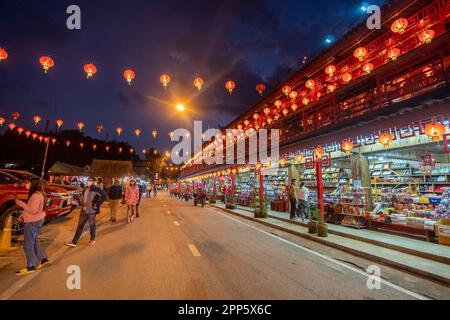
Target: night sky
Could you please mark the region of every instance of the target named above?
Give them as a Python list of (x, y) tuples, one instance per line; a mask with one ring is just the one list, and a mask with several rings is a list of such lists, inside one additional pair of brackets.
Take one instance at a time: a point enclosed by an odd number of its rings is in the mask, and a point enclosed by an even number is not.
[[(8, 50), (9, 59), (0, 65), (0, 116), (10, 119), (13, 112), (18, 111), (23, 115), (17, 124), (32, 129), (32, 118), (36, 113), (54, 125), (58, 116), (65, 120), (64, 128), (74, 128), (77, 121), (84, 121), (88, 135), (98, 138), (95, 127), (99, 122), (105, 126), (103, 137), (109, 130), (111, 139), (116, 137), (115, 128), (121, 126), (124, 130), (121, 140), (126, 140), (139, 149), (155, 146), (160, 151), (168, 150), (174, 144), (169, 141), (168, 131), (183, 127), (190, 129), (194, 120), (203, 120), (205, 128), (225, 125), (255, 103), (261, 98), (255, 89), (256, 83), (263, 82), (268, 86), (266, 93), (301, 67), (303, 56), (311, 57), (328, 47), (324, 39), (330, 34), (337, 39), (367, 15), (359, 9), (363, 1), (345, 0), (319, 0), (311, 1), (289, 0), (174, 0), (84, 1), (0, 0), (0, 46)], [(66, 28), (66, 7), (71, 4), (80, 5), (82, 15), (82, 30), (70, 31)], [(43, 55), (51, 55), (55, 61), (55, 67), (45, 76), (37, 59)], [(83, 71), (83, 64), (92, 62), (98, 67), (98, 73), (88, 81)], [(136, 71), (136, 79), (130, 88), (121, 76), (125, 67)], [(159, 80), (160, 73), (168, 73), (172, 78), (168, 91), (164, 90)], [(200, 93), (191, 83), (196, 76), (204, 78), (207, 85)], [(227, 79), (233, 79), (238, 86), (231, 97), (223, 86)], [(188, 111), (182, 114), (176, 112), (174, 106), (179, 102), (186, 104)], [(152, 140), (150, 132), (155, 129), (159, 132), (158, 140)], [(133, 133), (137, 127), (144, 132), (138, 140)], [(382, 0), (370, 2), (382, 5)]]

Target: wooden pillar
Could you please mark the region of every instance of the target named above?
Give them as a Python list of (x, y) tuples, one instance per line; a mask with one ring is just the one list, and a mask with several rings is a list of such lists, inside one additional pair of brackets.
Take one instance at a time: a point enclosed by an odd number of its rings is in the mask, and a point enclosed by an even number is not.
[(368, 194), (369, 198), (367, 201), (370, 211), (373, 207), (373, 202), (371, 188), (371, 179), (368, 160), (363, 155), (359, 153), (351, 154), (351, 163), (352, 177), (353, 181), (357, 180), (361, 180), (361, 186), (369, 190)]
[(325, 222), (324, 197), (323, 185), (322, 172), (322, 161), (319, 157), (319, 159), (316, 159), (316, 179), (317, 183), (318, 203), (321, 214), (321, 218), (322, 224), (323, 226)]

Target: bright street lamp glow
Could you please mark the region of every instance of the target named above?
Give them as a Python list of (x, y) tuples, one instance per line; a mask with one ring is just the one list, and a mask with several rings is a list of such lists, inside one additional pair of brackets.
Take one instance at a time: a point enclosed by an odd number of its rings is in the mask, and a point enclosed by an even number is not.
[(177, 110), (182, 112), (183, 111), (185, 110), (185, 106), (182, 104), (178, 104), (176, 107)]

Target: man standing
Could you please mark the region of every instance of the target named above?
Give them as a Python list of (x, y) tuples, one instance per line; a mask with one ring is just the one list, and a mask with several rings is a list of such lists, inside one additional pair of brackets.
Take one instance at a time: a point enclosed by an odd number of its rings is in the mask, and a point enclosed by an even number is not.
[(123, 196), (123, 191), (121, 186), (119, 180), (114, 180), (114, 185), (110, 187), (109, 194), (108, 194), (110, 201), (110, 212), (111, 216), (110, 218), (112, 222), (116, 222), (117, 217), (117, 213), (121, 200)]
[[(306, 217), (311, 220), (311, 215), (309, 201), (308, 202), (310, 192), (308, 188), (306, 186), (304, 182), (301, 182), (300, 186), (299, 195), (299, 202), (300, 214), (303, 222), (305, 217)], [(305, 209), (307, 212), (307, 214), (305, 214)]]
[(65, 245), (72, 247), (76, 247), (79, 240), (82, 234), (85, 225), (87, 221), (89, 221), (90, 233), (90, 238), (89, 245), (91, 246), (95, 245), (96, 239), (96, 215), (100, 212), (100, 208), (103, 202), (107, 199), (107, 195), (103, 190), (98, 187), (94, 185), (94, 178), (88, 178), (87, 186), (83, 193), (82, 203), (83, 207), (80, 213), (77, 230), (73, 239), (71, 242), (66, 242)]
[(296, 218), (296, 211), (298, 202), (299, 188), (296, 184), (296, 179), (292, 179), (290, 185), (288, 189), (288, 195), (290, 203), (290, 219), (293, 220)]

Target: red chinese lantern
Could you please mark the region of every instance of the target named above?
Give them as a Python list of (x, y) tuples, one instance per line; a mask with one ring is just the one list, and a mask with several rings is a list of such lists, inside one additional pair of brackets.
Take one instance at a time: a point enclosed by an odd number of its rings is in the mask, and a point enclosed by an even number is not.
[(342, 150), (347, 154), (350, 154), (354, 147), (354, 145), (352, 141), (348, 139), (346, 139), (342, 142), (341, 146)]
[(236, 86), (235, 82), (231, 80), (230, 80), (226, 82), (225, 86), (227, 90), (228, 90), (230, 95), (231, 95)]
[(293, 110), (294, 112), (298, 109), (298, 105), (294, 103), (291, 105), (292, 112)]
[(309, 104), (310, 100), (306, 97), (302, 99), (302, 102), (305, 106)]
[(58, 119), (56, 122), (58, 129), (61, 128), (64, 122), (62, 119)]
[(287, 85), (286, 85), (282, 87), (282, 91), (286, 96), (290, 96), (289, 95), (292, 90), (291, 86)]
[(287, 116), (289, 112), (290, 111), (286, 108), (283, 108), (282, 110), (282, 114), (285, 116)]
[(83, 149), (84, 148), (84, 144), (82, 141), (79, 145), (81, 149), (82, 148)]
[(130, 154), (133, 154), (134, 153), (134, 149), (132, 148), (130, 148)]
[(368, 63), (364, 64), (362, 68), (365, 73), (370, 74), (374, 68), (374, 65), (371, 63)]
[(92, 149), (93, 147), (93, 151), (95, 151), (97, 149), (97, 145), (95, 144), (93, 144)]
[(263, 110), (263, 112), (267, 117), (270, 113), (270, 108), (269, 107), (265, 107)]
[(345, 83), (349, 83), (352, 79), (352, 75), (349, 73), (345, 73), (342, 77), (343, 82)]
[(165, 89), (167, 89), (168, 86), (171, 80), (170, 76), (167, 74), (162, 74), (160, 77), (160, 81)]
[(86, 74), (88, 79), (92, 77), (93, 75), (97, 73), (97, 69), (95, 65), (93, 64), (87, 64), (85, 65), (84, 66), (84, 70)]
[(31, 131), (27, 130), (25, 133), (25, 134), (27, 138), (28, 140), (31, 135)]
[(38, 123), (42, 120), (40, 116), (37, 115), (33, 117), (34, 124), (37, 125), (38, 125)]
[(19, 112), (15, 112), (12, 114), (13, 120), (14, 121), (15, 121), (20, 117), (20, 113)]
[(153, 154), (156, 155), (157, 155), (158, 151), (157, 150), (153, 150)]
[(97, 132), (100, 134), (104, 128), (105, 127), (101, 124), (100, 124), (96, 126)]
[(266, 120), (269, 125), (273, 122), (273, 119), (270, 117), (268, 117), (267, 120)]
[(289, 96), (291, 100), (295, 100), (298, 96), (298, 95), (297, 91), (294, 90), (290, 92)]
[(6, 118), (0, 117), (0, 126), (3, 126), (6, 120), (4, 119)]
[(332, 93), (330, 92), (334, 92), (336, 89), (336, 85), (330, 84), (328, 84), (327, 87), (327, 92)]
[(367, 50), (363, 47), (358, 47), (360, 48), (355, 49), (354, 54), (353, 52), (354, 57), (358, 59), (359, 61), (363, 61), (367, 54)]
[(38, 137), (38, 134), (34, 133), (30, 136), (32, 136), (33, 141), (37, 139), (36, 138)]
[(391, 30), (392, 32), (401, 34), (405, 32), (405, 31), (408, 26), (408, 21), (404, 18), (399, 18), (393, 22), (391, 26)]
[(143, 149), (142, 152), (143, 155), (145, 156), (147, 152), (147, 150), (145, 149)]
[(71, 143), (70, 139), (69, 141), (68, 139), (65, 143), (67, 147), (69, 147)]
[(401, 52), (400, 49), (396, 48), (393, 48), (388, 51), (388, 57), (393, 61), (398, 60), (396, 59), (400, 56)]
[(446, 130), (445, 126), (442, 124), (437, 122), (434, 122), (427, 124), (424, 129), (425, 133), (428, 137), (432, 138), (434, 142), (439, 142), (442, 136), (445, 134)]
[(14, 123), (10, 123), (9, 126), (9, 128), (11, 131), (15, 129), (16, 125)]
[(7, 59), (8, 58), (8, 54), (6, 50), (2, 48), (0, 48), (0, 62), (2, 62), (2, 61)]
[(109, 152), (110, 148), (109, 146), (105, 146), (106, 153), (107, 152)]
[(123, 72), (123, 75), (125, 79), (128, 83), (130, 86), (131, 84), (131, 83), (135, 78), (135, 72), (132, 70), (128, 69)]
[(254, 113), (253, 115), (253, 119), (256, 120), (260, 119), (258, 118), (260, 117), (258, 113)]
[(383, 132), (378, 138), (378, 140), (385, 148), (389, 147), (394, 138), (393, 135), (387, 132)]
[(247, 128), (248, 126), (250, 123), (250, 122), (247, 118), (245, 121), (244, 119), (244, 124)]
[(118, 127), (116, 130), (117, 134), (120, 136), (123, 130), (121, 127)]
[(45, 73), (47, 73), (51, 67), (52, 68), (54, 66), (54, 62), (52, 58), (48, 56), (43, 56), (41, 57), (40, 57), (39, 61)]
[(325, 153), (325, 151), (321, 146), (317, 146), (314, 150), (314, 154), (317, 159), (321, 159)]
[(435, 33), (432, 29), (428, 29), (419, 33), (418, 37), (420, 42), (423, 44), (427, 44), (431, 43), (431, 42), (435, 35)]
[(174, 135), (174, 133), (173, 132), (169, 132), (169, 137), (172, 139)]
[(81, 132), (85, 126), (83, 122), (79, 122), (77, 123), (77, 127)]
[(135, 134), (138, 138), (140, 136), (141, 132), (141, 130), (139, 129), (137, 129), (135, 130)]
[(25, 130), (21, 127), (20, 126), (17, 130), (20, 136), (24, 131)]
[(52, 141), (52, 143), (54, 146), (57, 141), (57, 139), (56, 138), (52, 138), (51, 143)]
[(329, 77), (333, 77), (336, 72), (336, 67), (333, 65), (329, 65), (325, 68), (325, 72)]
[(204, 84), (204, 80), (200, 77), (196, 77), (198, 78), (195, 78), (193, 83), (196, 88), (200, 91), (202, 88)]
[(256, 91), (261, 95), (263, 95), (263, 93), (266, 89), (266, 86), (264, 84), (260, 83), (256, 86)]
[(313, 88), (314, 90), (315, 84), (316, 84), (314, 80), (310, 79), (306, 81), (305, 85), (307, 88), (312, 90)]
[(294, 162), (300, 163), (301, 163), (301, 162), (303, 159), (303, 155), (301, 154), (297, 154), (294, 159), (296, 161)]
[(46, 144), (49, 140), (49, 138), (47, 137), (46, 138), (45, 136), (44, 141)]
[(283, 104), (281, 100), (276, 100), (274, 103), (274, 104), (277, 109), (281, 108), (282, 104)]
[(39, 138), (38, 138), (40, 142), (42, 142), (44, 138), (43, 136), (39, 136)]
[(155, 130), (153, 130), (152, 133), (153, 138), (156, 139), (158, 132)]

